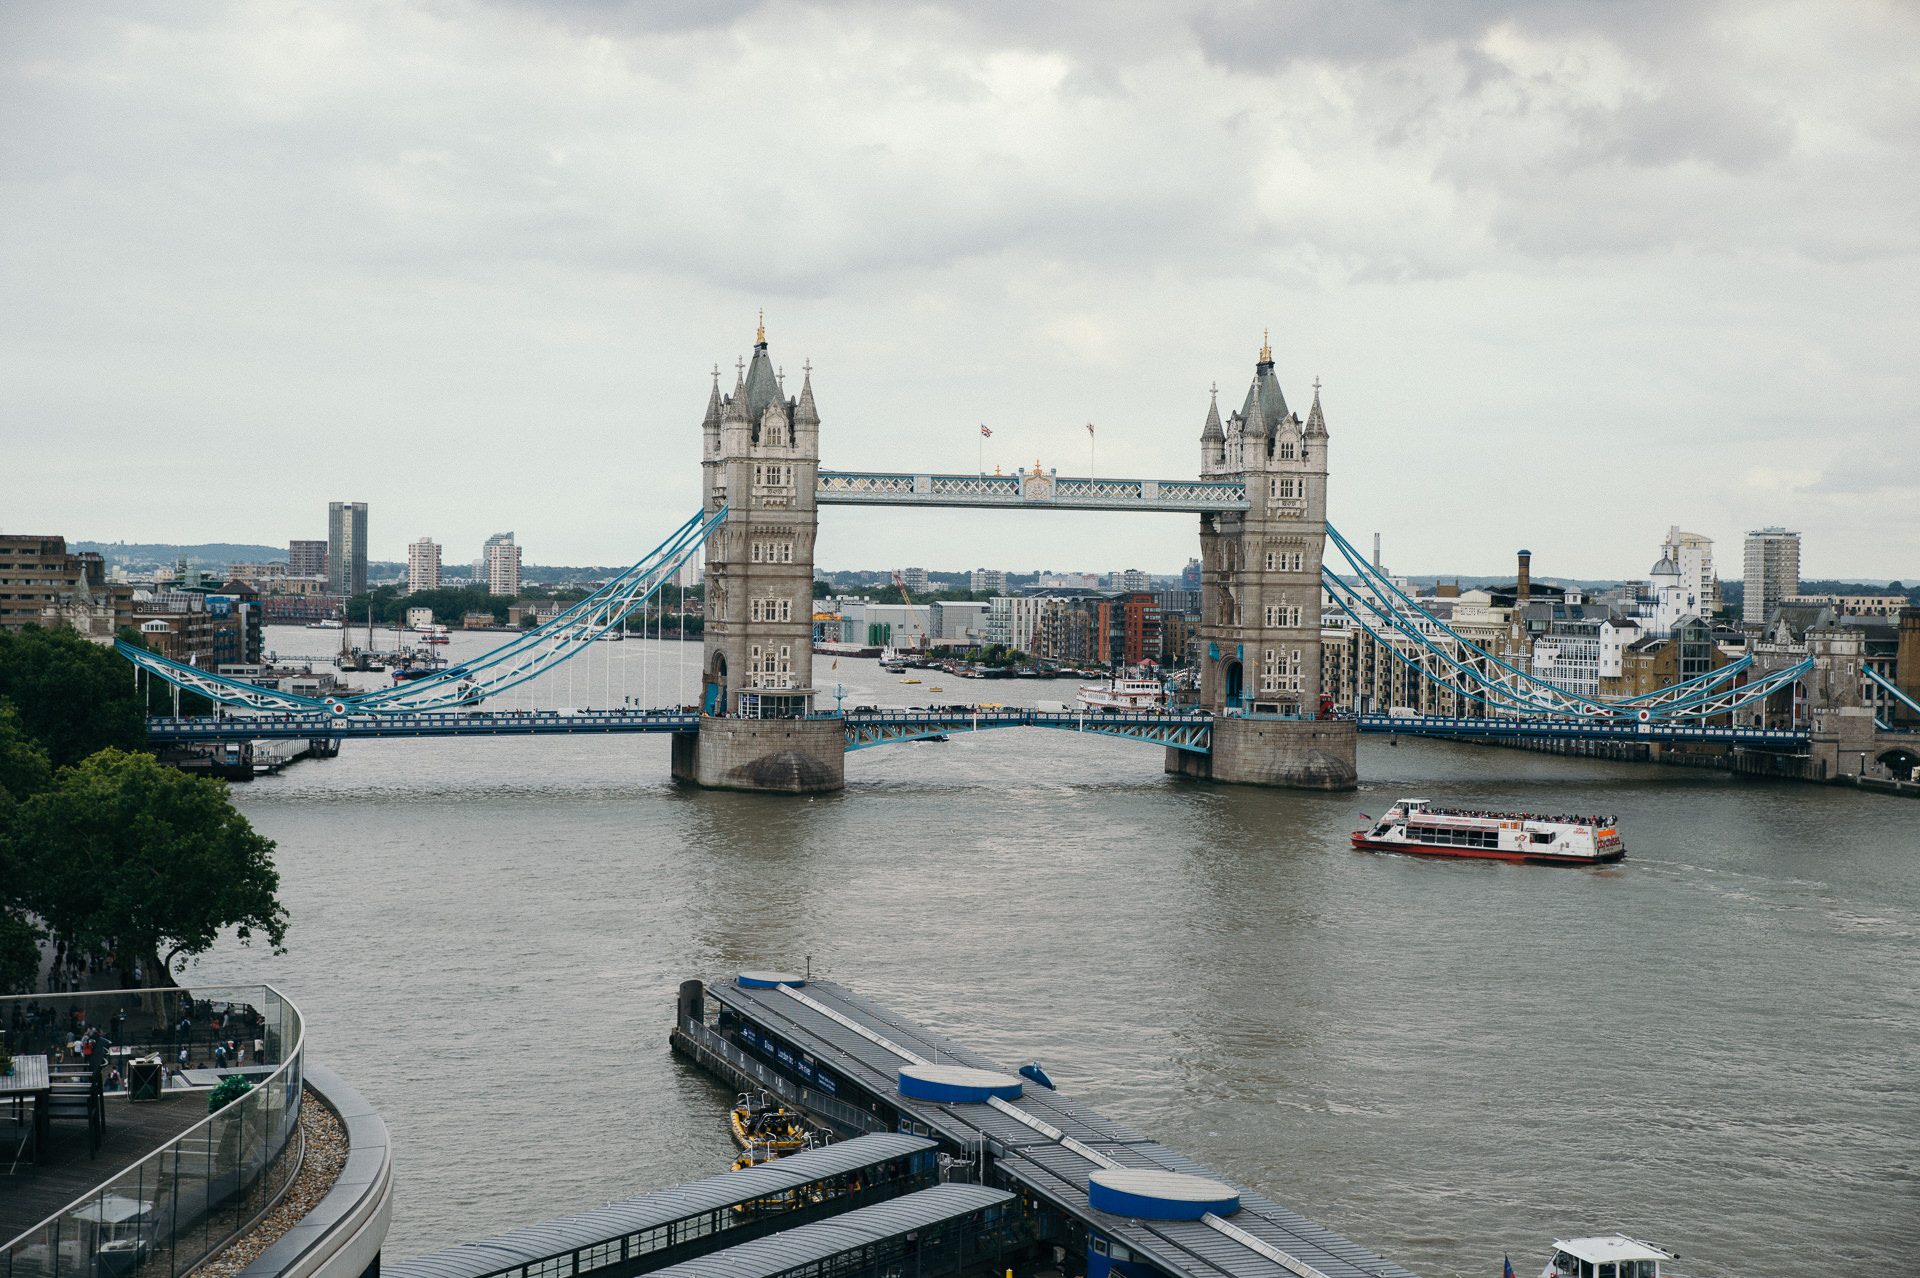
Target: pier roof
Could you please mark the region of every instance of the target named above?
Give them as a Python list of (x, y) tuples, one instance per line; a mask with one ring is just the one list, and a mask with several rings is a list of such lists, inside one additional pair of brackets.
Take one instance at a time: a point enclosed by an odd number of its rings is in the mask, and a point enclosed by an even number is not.
[(1019, 1098), (987, 1104), (943, 1104), (902, 1096), (895, 1085), (903, 1051), (928, 1061), (1004, 1071), (1004, 1066), (835, 983), (815, 979), (799, 990), (743, 988), (733, 983), (709, 983), (708, 994), (815, 1057), (818, 1066), (833, 1069), (955, 1144), (991, 1141), (999, 1170), (1172, 1274), (1232, 1278), (1302, 1278), (1301, 1270), (1204, 1221), (1140, 1221), (1111, 1216), (1089, 1205), (1088, 1176), (1106, 1160), (1124, 1167), (1162, 1169), (1224, 1181), (1240, 1191), (1241, 1207), (1225, 1223), (1322, 1278), (1415, 1278), (1412, 1272), (1056, 1091), (1030, 1084)]
[(667, 1188), (587, 1212), (529, 1226), (412, 1259), (382, 1264), (388, 1278), (477, 1278), (519, 1268), (638, 1232), (745, 1202), (774, 1197), (815, 1181), (934, 1148), (935, 1141), (904, 1134), (882, 1132), (799, 1153), (772, 1162)]
[(945, 1184), (739, 1245), (655, 1271), (662, 1278), (711, 1278), (718, 1272), (732, 1278), (767, 1278), (806, 1264), (865, 1247), (1011, 1201), (1014, 1195), (982, 1185)]

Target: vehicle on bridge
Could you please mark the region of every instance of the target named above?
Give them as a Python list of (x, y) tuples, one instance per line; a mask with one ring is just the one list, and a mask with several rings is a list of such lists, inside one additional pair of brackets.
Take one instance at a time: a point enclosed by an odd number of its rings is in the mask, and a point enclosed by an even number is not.
[(1437, 807), (1428, 800), (1409, 798), (1401, 800), (1368, 829), (1354, 831), (1351, 837), (1355, 850), (1406, 852), (1419, 855), (1448, 856), (1561, 865), (1587, 865), (1621, 861), (1626, 851), (1614, 818), (1466, 811)]

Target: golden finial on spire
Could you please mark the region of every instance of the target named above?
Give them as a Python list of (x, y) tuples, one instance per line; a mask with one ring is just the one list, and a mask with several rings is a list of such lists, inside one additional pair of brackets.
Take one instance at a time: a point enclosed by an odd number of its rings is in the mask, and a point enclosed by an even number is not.
[(1263, 329), (1263, 344), (1260, 353), (1259, 361), (1263, 363), (1272, 363), (1272, 354), (1268, 337), (1268, 330)]
[(764, 308), (760, 308), (759, 313), (759, 322), (756, 337), (756, 344), (764, 344), (766, 341), (764, 322)]

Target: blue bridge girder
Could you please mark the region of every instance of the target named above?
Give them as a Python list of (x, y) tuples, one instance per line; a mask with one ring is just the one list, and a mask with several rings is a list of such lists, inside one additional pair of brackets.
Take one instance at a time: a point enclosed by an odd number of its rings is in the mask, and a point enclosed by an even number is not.
[(1036, 727), (1109, 736), (1198, 753), (1210, 753), (1212, 715), (1193, 713), (1093, 713), (1045, 711), (1014, 707), (988, 710), (947, 712), (898, 710), (858, 711), (845, 713), (848, 751), (905, 741), (938, 737), (954, 733), (1003, 728)]
[(1617, 741), (1647, 743), (1680, 742), (1738, 744), (1781, 747), (1806, 747), (1810, 742), (1808, 731), (1734, 727), (1709, 724), (1649, 722), (1600, 722), (1527, 718), (1360, 715), (1356, 720), (1359, 732), (1468, 738), (1516, 737), (1521, 738)]
[(289, 714), (275, 716), (157, 717), (148, 719), (149, 742), (161, 744), (267, 739), (459, 737), (692, 732), (698, 729), (700, 715), (690, 711), (579, 711), (491, 712), (486, 711), (359, 714), (344, 716)]
[(1069, 477), (1035, 471), (1004, 475), (888, 473), (819, 470), (817, 477), (816, 505), (939, 506), (1015, 509), (1061, 509), (1189, 513), (1241, 511), (1250, 509), (1244, 483), (1237, 480), (1154, 480)]
[[(494, 712), (483, 711), (364, 714), (341, 716), (290, 714), (274, 716), (158, 717), (148, 720), (149, 740), (155, 744), (271, 739), (469, 737), (698, 732), (702, 716), (692, 711), (578, 711)], [(811, 716), (843, 719), (848, 750), (992, 728), (1037, 727), (1105, 735), (1203, 753), (1209, 750), (1211, 716), (1192, 714), (1064, 713), (1013, 708), (964, 713), (892, 710)]]

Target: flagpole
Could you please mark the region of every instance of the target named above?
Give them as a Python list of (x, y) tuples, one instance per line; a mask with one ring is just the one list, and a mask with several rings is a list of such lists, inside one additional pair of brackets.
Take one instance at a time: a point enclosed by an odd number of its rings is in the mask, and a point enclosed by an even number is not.
[(1095, 433), (1093, 424), (1089, 423), (1087, 427), (1090, 441), (1089, 445), (1090, 453), (1089, 476), (1089, 495), (1091, 495), (1095, 469)]

